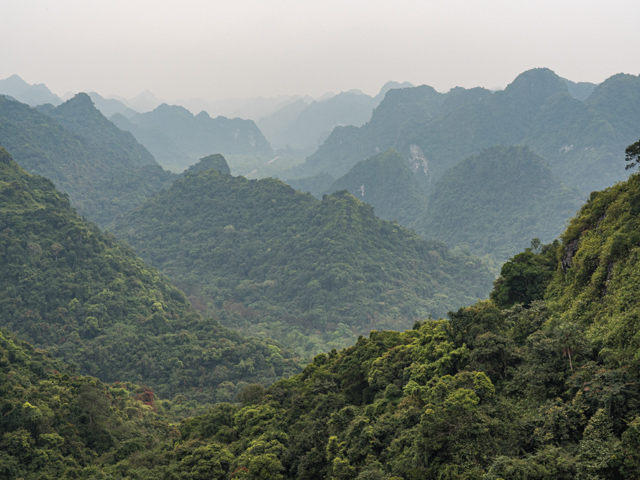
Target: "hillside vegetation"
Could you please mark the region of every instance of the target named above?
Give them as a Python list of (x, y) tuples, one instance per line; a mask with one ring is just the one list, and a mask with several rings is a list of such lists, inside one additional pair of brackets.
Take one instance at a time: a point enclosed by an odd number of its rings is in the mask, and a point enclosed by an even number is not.
[(534, 244), (505, 265), (490, 299), (450, 313), (449, 320), (419, 322), (407, 332), (373, 332), (346, 350), (317, 356), (300, 375), (279, 382), (266, 390), (246, 389), (242, 405), (218, 405), (209, 412), (186, 423), (181, 430), (183, 442), (204, 442), (230, 454), (229, 479), (242, 470), (242, 478), (314, 479), (319, 478), (346, 479), (611, 479), (640, 477), (640, 374), (638, 308), (640, 175), (635, 175), (627, 182), (593, 195), (569, 226), (561, 241), (544, 246)]
[(391, 149), (356, 164), (349, 172), (333, 183), (325, 192), (330, 193), (342, 190), (347, 190), (359, 199), (373, 206), (377, 217), (388, 220), (396, 220), (401, 224), (407, 227), (411, 227), (427, 213), (427, 197), (421, 184), (419, 174), (411, 169), (409, 163), (395, 150)]
[[(153, 406), (132, 384), (126, 390), (80, 378), (72, 379), (51, 371), (51, 361), (26, 345), (18, 346), (0, 336), (1, 367), (29, 378), (31, 383), (18, 389), (20, 400), (4, 399), (2, 463), (13, 472), (38, 472), (38, 462), (45, 454), (57, 461), (46, 464), (61, 479), (83, 474), (136, 478), (225, 479), (315, 479), (366, 480), (458, 479), (473, 480), (524, 479), (631, 479), (640, 477), (640, 359), (638, 355), (638, 219), (640, 212), (640, 175), (636, 174), (629, 181), (593, 195), (571, 222), (561, 240), (547, 245), (534, 244), (506, 263), (489, 299), (450, 313), (448, 320), (424, 320), (406, 332), (375, 331), (349, 348), (316, 356), (301, 373), (266, 388), (249, 384), (238, 394), (236, 404), (221, 403), (177, 426), (167, 427), (170, 403), (157, 405), (155, 413), (136, 401)], [(55, 391), (70, 406), (61, 411), (48, 391)], [(7, 386), (16, 385), (17, 375), (1, 377)], [(64, 429), (65, 422), (76, 422), (76, 429)], [(80, 457), (87, 449), (96, 460)], [(60, 465), (74, 467), (63, 472)]]
[(545, 244), (559, 237), (565, 227), (565, 223), (579, 208), (582, 202), (582, 196), (578, 191), (566, 187), (555, 178), (545, 161), (526, 147), (493, 147), (465, 160), (448, 171), (433, 189), (429, 197), (427, 212), (414, 223), (414, 228), (426, 237), (440, 240), (452, 246), (464, 245), (477, 255), (489, 254), (502, 262), (525, 248), (533, 238), (538, 238)]
[(397, 224), (377, 219), (371, 208), (344, 191), (318, 200), (308, 194), (303, 194), (275, 179), (252, 180), (223, 174), (215, 169), (186, 176), (136, 210), (115, 222), (114, 233), (128, 241), (139, 254), (184, 289), (194, 304), (203, 311), (215, 312), (222, 322), (247, 333), (273, 336), (299, 348), (301, 353), (316, 353), (352, 343), (357, 335), (377, 328), (406, 328), (419, 318), (443, 315), (449, 310), (485, 297), (489, 290), (492, 275), (477, 258), (451, 251), (442, 243), (426, 241)]
[(31, 173), (45, 176), (54, 182), (58, 189), (68, 194), (74, 206), (80, 214), (103, 226), (109, 223), (119, 214), (137, 205), (153, 193), (169, 185), (173, 180), (173, 175), (162, 170), (148, 151), (137, 142), (131, 134), (120, 130), (99, 112), (86, 94), (79, 94), (58, 107), (43, 106), (38, 110), (0, 95), (0, 141), (2, 146), (12, 152), (17, 163)]
[(243, 384), (255, 382), (269, 383), (298, 370), (289, 352), (272, 342), (245, 338), (236, 332), (226, 329), (213, 319), (204, 319), (191, 308), (183, 293), (114, 238), (77, 216), (64, 195), (56, 191), (49, 180), (28, 174), (16, 164), (5, 150), (0, 148), (0, 324), (40, 347), (49, 348), (53, 355), (77, 366), (81, 373), (93, 375), (106, 382), (131, 381), (147, 385), (166, 399), (179, 394), (206, 402), (232, 399)]
[[(152, 390), (128, 382), (104, 384), (95, 378), (76, 376), (73, 369), (6, 332), (0, 332), (0, 473), (9, 478), (246, 479), (311, 479), (368, 480), (457, 479), (473, 480), (524, 479), (615, 479), (640, 477), (640, 301), (640, 174), (590, 197), (558, 241), (544, 245), (536, 241), (504, 265), (489, 298), (448, 313), (448, 319), (418, 321), (407, 331), (373, 331), (348, 348), (319, 355), (300, 373), (269, 386), (239, 382), (223, 396), (209, 375), (257, 372), (259, 353), (268, 351), (273, 366), (287, 364), (276, 345), (252, 341), (238, 346), (232, 333), (195, 315), (180, 292), (116, 241), (81, 221), (47, 179), (26, 174), (0, 149), (0, 245), (1, 259), (0, 318), (24, 336), (53, 339), (51, 352), (77, 362), (81, 370), (104, 364), (124, 368), (106, 375), (156, 381), (154, 365), (175, 369), (169, 383), (158, 388), (164, 393), (181, 392), (194, 398), (236, 400), (214, 405), (203, 414), (174, 423), (199, 407), (177, 394), (173, 401), (157, 400)], [(289, 210), (309, 219), (333, 218), (332, 228), (343, 236), (371, 224), (404, 246), (415, 239), (392, 223), (366, 221), (370, 208), (344, 193), (317, 201), (274, 181), (254, 182), (209, 170), (188, 174), (163, 196), (200, 187), (210, 192), (221, 191), (233, 206), (240, 202), (233, 192), (276, 211), (283, 222)], [(241, 234), (258, 219), (246, 215), (225, 231), (240, 245)], [(312, 238), (326, 238), (320, 220)], [(177, 221), (183, 204), (169, 202)], [(256, 239), (266, 237), (268, 229), (250, 231)], [(288, 233), (301, 244), (306, 240), (300, 231)], [(284, 189), (296, 202), (286, 203), (278, 189)], [(345, 258), (357, 243), (349, 243), (342, 253)], [(238, 365), (224, 364), (237, 352)], [(196, 204), (185, 204), (196, 213)]]

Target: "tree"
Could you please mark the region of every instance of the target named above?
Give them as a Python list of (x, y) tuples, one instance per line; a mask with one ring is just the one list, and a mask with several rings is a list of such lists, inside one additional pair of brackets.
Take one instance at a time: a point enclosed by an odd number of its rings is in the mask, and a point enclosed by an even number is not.
[(640, 164), (640, 140), (633, 144), (628, 146), (625, 151), (625, 161), (630, 163), (626, 165), (625, 169), (630, 169), (639, 164)]

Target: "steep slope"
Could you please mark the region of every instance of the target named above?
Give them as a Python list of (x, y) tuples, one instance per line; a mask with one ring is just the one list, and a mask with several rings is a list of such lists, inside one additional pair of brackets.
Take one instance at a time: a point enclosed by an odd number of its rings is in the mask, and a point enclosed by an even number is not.
[(0, 443), (2, 451), (0, 455), (0, 475), (4, 478), (91, 478), (99, 470), (110, 469), (127, 457), (138, 456), (163, 444), (171, 437), (173, 428), (166, 417), (161, 414), (171, 403), (158, 401), (150, 390), (125, 383), (106, 385), (91, 377), (81, 377), (45, 353), (5, 332), (0, 330)]
[(562, 245), (558, 253), (560, 266), (547, 291), (547, 297), (558, 322), (575, 324), (599, 349), (615, 351), (619, 361), (623, 363), (633, 362), (635, 368), (640, 368), (640, 341), (639, 330), (640, 306), (637, 299), (640, 292), (638, 257), (640, 253), (640, 175), (634, 174), (629, 179), (601, 192), (594, 192), (577, 217), (573, 219), (562, 237)]
[(151, 154), (128, 132), (122, 131), (106, 118), (94, 105), (90, 97), (85, 93), (80, 93), (56, 108), (41, 108), (42, 111), (52, 117), (69, 130), (81, 137), (92, 150), (104, 152), (104, 156), (118, 167), (123, 168), (141, 167), (147, 165), (158, 165)]
[[(574, 85), (566, 82), (549, 70), (541, 68), (522, 73), (503, 91), (492, 92), (482, 89), (453, 89), (446, 94), (440, 94), (425, 86), (391, 92), (374, 112), (370, 122), (360, 128), (336, 128), (322, 146), (301, 165), (292, 170), (287, 178), (296, 178), (326, 173), (338, 178), (359, 161), (366, 159), (381, 150), (395, 148), (410, 162), (423, 165), (430, 179), (429, 188), (450, 168), (469, 156), (496, 145), (528, 145), (547, 160), (554, 174), (567, 185), (579, 189), (586, 194), (595, 189), (602, 189), (627, 176), (614, 167), (616, 153), (634, 140), (640, 125), (637, 106), (640, 102), (639, 77), (617, 74), (596, 87), (587, 99), (572, 97), (569, 86), (577, 96)], [(423, 103), (428, 97), (431, 101), (428, 105)]]
[(571, 223), (560, 243), (527, 249), (505, 265), (503, 278), (494, 290), (519, 289), (534, 276), (546, 278), (546, 302), (532, 297), (526, 306), (484, 301), (450, 314), (450, 320), (418, 322), (410, 332), (374, 332), (349, 349), (318, 356), (301, 374), (273, 385), (267, 391), (256, 388), (244, 392), (242, 406), (219, 406), (187, 423), (182, 438), (236, 452), (227, 472), (245, 470), (283, 478), (437, 479), (442, 478), (496, 480), (510, 478), (537, 479), (638, 478), (640, 474), (640, 361), (638, 357), (639, 264), (638, 240), (640, 205), (640, 175), (636, 175), (626, 182), (594, 195)]
[(50, 348), (54, 355), (78, 365), (80, 372), (97, 376), (104, 381), (131, 381), (148, 385), (165, 398), (179, 393), (206, 401), (230, 399), (245, 382), (269, 382), (296, 369), (284, 350), (263, 341), (248, 340), (210, 320), (205, 320), (192, 309), (184, 296), (153, 268), (147, 266), (127, 248), (118, 243), (112, 235), (103, 233), (76, 215), (65, 196), (57, 192), (49, 180), (28, 174), (15, 163), (4, 149), (0, 149), (0, 325), (17, 333), (40, 347)]
[(418, 172), (413, 172), (407, 161), (395, 150), (389, 150), (356, 164), (349, 172), (333, 183), (326, 193), (330, 193), (342, 190), (347, 190), (362, 201), (371, 205), (379, 218), (390, 220), (396, 220), (401, 224), (408, 227), (412, 226), (416, 220), (421, 218), (426, 214), (427, 198), (419, 183)]
[(162, 166), (178, 172), (195, 163), (199, 158), (214, 153), (220, 153), (226, 155), (243, 155), (252, 156), (264, 162), (273, 158), (273, 150), (253, 121), (238, 118), (230, 119), (223, 117), (212, 118), (204, 111), (195, 116), (184, 107), (162, 104), (150, 112), (139, 114), (126, 118), (122, 115), (115, 115), (111, 119), (118, 127), (131, 132), (155, 157)]
[(417, 87), (389, 91), (382, 102), (374, 111), (370, 121), (361, 128), (352, 126), (336, 127), (315, 154), (307, 158), (304, 164), (291, 170), (287, 178), (297, 178), (315, 175), (319, 173), (327, 173), (338, 179), (358, 162), (390, 148), (398, 148), (397, 139), (421, 125), (427, 119), (435, 117), (440, 111), (444, 102), (444, 96), (428, 86)]
[(59, 107), (45, 107), (46, 114), (21, 103), (0, 96), (0, 143), (6, 148), (12, 151), (17, 162), (28, 171), (51, 179), (59, 189), (69, 195), (74, 206), (84, 216), (102, 225), (108, 224), (114, 217), (138, 204), (154, 192), (169, 185), (173, 180), (173, 176), (159, 167), (149, 153), (126, 132), (120, 131), (96, 110), (86, 95), (80, 94)]
[[(444, 314), (447, 310), (486, 295), (490, 277), (487, 269), (474, 257), (453, 253), (442, 243), (427, 242), (398, 225), (375, 218), (371, 208), (345, 192), (339, 192), (320, 201), (307, 194), (302, 194), (275, 179), (251, 180), (222, 174), (214, 169), (185, 177), (141, 207), (115, 222), (114, 233), (128, 241), (141, 256), (160, 269), (187, 292), (201, 309), (220, 312), (222, 321), (254, 333), (262, 331), (313, 352), (350, 343), (356, 334), (382, 327), (401, 328), (424, 316)], [(254, 312), (253, 323), (245, 325), (233, 315), (247, 308)]]
[(553, 175), (544, 160), (526, 147), (493, 147), (465, 160), (447, 172), (434, 188), (429, 198), (429, 204), (426, 214), (416, 223), (416, 230), (428, 238), (438, 239), (452, 246), (465, 245), (478, 255), (490, 254), (502, 262), (529, 245), (532, 238), (539, 238), (544, 243), (549, 243), (561, 234), (565, 223), (578, 209), (581, 203), (581, 194), (562, 185)]
[(310, 102), (301, 99), (279, 109), (270, 115), (262, 118), (256, 123), (274, 148), (283, 148), (287, 146), (297, 149), (314, 151), (326, 138), (336, 126), (352, 125), (358, 127), (370, 120), (372, 112), (380, 103), (389, 90), (413, 87), (410, 83), (387, 82), (375, 97), (368, 96), (359, 91), (352, 91), (342, 92), (327, 99), (322, 99)]

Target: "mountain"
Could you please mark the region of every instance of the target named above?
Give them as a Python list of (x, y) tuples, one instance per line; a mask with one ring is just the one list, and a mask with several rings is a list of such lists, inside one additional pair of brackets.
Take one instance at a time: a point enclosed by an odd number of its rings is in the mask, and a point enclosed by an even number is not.
[(136, 141), (130, 133), (119, 130), (96, 109), (86, 94), (79, 94), (58, 107), (40, 106), (41, 111), (0, 95), (0, 137), (2, 145), (13, 152), (15, 160), (29, 172), (45, 176), (53, 181), (60, 190), (70, 195), (71, 201), (81, 214), (105, 226), (116, 216), (173, 181), (173, 176), (159, 167), (149, 152)]
[[(267, 116), (260, 118), (256, 123), (265, 137), (273, 147), (278, 148), (284, 147), (288, 144), (293, 147), (298, 143), (295, 139), (292, 146), (287, 131), (296, 120), (301, 113), (309, 106), (310, 102), (305, 99), (300, 99), (283, 106), (271, 114)], [(302, 144), (302, 149), (307, 145)]]
[(335, 181), (324, 193), (330, 193), (342, 190), (347, 190), (359, 199), (373, 206), (377, 217), (388, 220), (396, 220), (401, 224), (408, 227), (412, 226), (416, 220), (423, 218), (426, 213), (427, 199), (419, 180), (421, 171), (413, 171), (407, 161), (395, 150), (391, 149), (356, 164), (352, 169), (339, 179)]
[(293, 169), (283, 178), (299, 178), (325, 172), (337, 179), (358, 162), (389, 148), (395, 148), (410, 162), (423, 164), (428, 171), (429, 185), (433, 186), (447, 170), (469, 156), (496, 145), (526, 145), (547, 160), (554, 175), (567, 185), (585, 193), (606, 187), (626, 177), (625, 173), (612, 166), (618, 152), (634, 140), (634, 134), (640, 127), (635, 106), (640, 100), (639, 77), (617, 74), (596, 87), (588, 98), (581, 100), (578, 94), (571, 95), (567, 83), (550, 70), (541, 68), (522, 73), (502, 91), (493, 92), (479, 88), (467, 90), (458, 88), (442, 95), (427, 86), (391, 91), (374, 111), (370, 122), (359, 128), (352, 127), (336, 128), (316, 153), (307, 158), (304, 164)]
[(104, 152), (111, 162), (120, 167), (141, 167), (147, 165), (158, 165), (153, 157), (132, 135), (122, 131), (97, 110), (90, 97), (85, 93), (80, 93), (56, 108), (41, 107), (41, 111), (52, 117), (73, 133), (81, 137), (91, 149)]
[(198, 98), (176, 100), (174, 103), (183, 106), (191, 111), (205, 111), (214, 117), (221, 116), (229, 118), (237, 118), (250, 119), (257, 122), (262, 118), (270, 115), (284, 106), (302, 99), (307, 103), (312, 100), (309, 96), (302, 97), (298, 95), (279, 95), (281, 96), (266, 97), (232, 98), (209, 101)]
[(43, 84), (29, 84), (23, 80), (19, 76), (15, 74), (5, 79), (0, 80), (0, 94), (9, 96), (23, 103), (33, 106), (50, 103), (49, 104), (59, 105), (62, 101), (58, 96), (53, 93)]
[(95, 106), (104, 116), (108, 118), (116, 114), (120, 114), (126, 117), (130, 117), (138, 113), (134, 110), (130, 108), (120, 101), (113, 98), (105, 98), (95, 92), (91, 92), (88, 94)]
[[(373, 332), (348, 349), (317, 356), (300, 374), (263, 390), (257, 387), (245, 390), (240, 406), (215, 406), (209, 413), (190, 420), (182, 431), (184, 441), (215, 446), (221, 452), (234, 452), (225, 471), (283, 478), (424, 479), (446, 478), (496, 480), (502, 478), (552, 479), (589, 478), (637, 478), (640, 474), (640, 426), (638, 336), (638, 228), (640, 180), (637, 173), (626, 182), (594, 195), (572, 221), (560, 242), (526, 249), (505, 265), (503, 278), (495, 286), (495, 300), (483, 301), (449, 314), (448, 320), (418, 322), (407, 332)], [(542, 288), (528, 303), (502, 303), (504, 290), (521, 291), (540, 279)], [(193, 455), (192, 462), (206, 463)]]
[(289, 146), (299, 150), (314, 149), (321, 144), (336, 126), (351, 125), (359, 127), (369, 121), (372, 111), (382, 100), (387, 92), (393, 88), (405, 88), (413, 86), (408, 83), (387, 82), (376, 97), (371, 97), (358, 91), (343, 92), (323, 100), (317, 100), (309, 103), (301, 99), (285, 106), (268, 116), (260, 119), (257, 124), (271, 144), (277, 148)]
[[(156, 399), (151, 390), (128, 383), (105, 384), (89, 377), (81, 377), (43, 352), (0, 331), (0, 471), (6, 478), (161, 478), (384, 479), (443, 478), (495, 480), (509, 478), (538, 479), (628, 479), (640, 477), (640, 361), (638, 357), (639, 257), (640, 174), (634, 174), (626, 181), (593, 195), (569, 224), (560, 241), (525, 249), (505, 264), (489, 299), (449, 313), (449, 319), (419, 321), (408, 331), (373, 331), (349, 348), (316, 356), (300, 374), (279, 381), (267, 388), (256, 384), (244, 385), (232, 403), (218, 403), (201, 414), (177, 424), (176, 417), (190, 408), (178, 395), (174, 402)], [(0, 170), (5, 174), (0, 189), (3, 201), (6, 185), (18, 186), (21, 171), (6, 171), (6, 156), (0, 156)], [(24, 202), (27, 194), (11, 196)], [(205, 171), (185, 179), (213, 173)]]
[(273, 150), (253, 121), (238, 119), (230, 119), (223, 117), (211, 118), (204, 110), (195, 116), (184, 107), (162, 104), (152, 111), (127, 118), (119, 113), (110, 118), (119, 128), (131, 132), (155, 157), (162, 166), (177, 171), (181, 171), (197, 162), (199, 158), (215, 153), (250, 156), (258, 158), (263, 163), (273, 158)]
[(414, 228), (426, 237), (442, 241), (452, 246), (464, 245), (477, 255), (489, 254), (502, 262), (527, 247), (534, 236), (544, 243), (551, 242), (562, 233), (565, 223), (580, 207), (583, 196), (577, 191), (566, 187), (555, 178), (545, 161), (526, 147), (493, 147), (467, 159), (449, 170), (434, 187), (430, 195), (425, 215), (420, 217)]
[[(158, 268), (186, 291), (193, 304), (203, 311), (214, 312), (224, 324), (254, 334), (261, 332), (297, 348), (299, 353), (308, 354), (350, 344), (356, 335), (377, 328), (401, 328), (412, 325), (416, 318), (443, 315), (446, 311), (487, 295), (491, 277), (487, 268), (475, 257), (450, 251), (444, 244), (426, 241), (397, 224), (378, 219), (371, 208), (344, 191), (319, 199), (299, 192), (275, 179), (252, 180), (223, 174), (215, 169), (186, 175), (142, 206), (115, 221), (113, 232), (125, 240), (144, 258)], [(238, 312), (247, 312), (253, 317), (247, 322), (238, 318)]]
[(206, 157), (201, 158), (197, 163), (191, 166), (186, 170), (185, 170), (184, 174), (195, 173), (208, 170), (213, 169), (217, 170), (224, 174), (230, 175), (230, 169), (225, 159), (222, 155), (218, 154), (214, 154)]
[(0, 326), (14, 332), (40, 348), (47, 348), (58, 358), (77, 365), (80, 373), (95, 376), (106, 382), (127, 381), (147, 385), (164, 399), (180, 395), (207, 402), (233, 399), (235, 394), (247, 383), (261, 382), (267, 384), (285, 375), (295, 372), (297, 367), (287, 351), (272, 342), (246, 338), (222, 326), (212, 318), (204, 319), (192, 309), (182, 292), (113, 237), (80, 218), (71, 207), (67, 197), (56, 191), (50, 180), (28, 174), (15, 163), (4, 149), (0, 150)]
[(123, 104), (127, 107), (137, 112), (148, 112), (156, 108), (163, 103), (162, 100), (158, 99), (153, 92), (146, 90), (130, 99), (115, 95), (109, 98), (114, 99)]

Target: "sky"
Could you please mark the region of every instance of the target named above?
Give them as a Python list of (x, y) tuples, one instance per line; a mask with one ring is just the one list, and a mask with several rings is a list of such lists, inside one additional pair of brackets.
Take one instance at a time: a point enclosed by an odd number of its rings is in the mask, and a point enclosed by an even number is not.
[(201, 98), (207, 100), (286, 95), (309, 95), (316, 98), (325, 93), (359, 89), (374, 96), (388, 80), (430, 85), (443, 92), (455, 86), (496, 88), (508, 85), (521, 71), (544, 66), (571, 80), (599, 83), (615, 73), (640, 74), (640, 37), (636, 23), (640, 16), (640, 0), (179, 0), (0, 0), (0, 80), (16, 73), (29, 83), (43, 83), (60, 96), (68, 92), (95, 91), (104, 96), (117, 95), (130, 98), (148, 89), (161, 99)]

